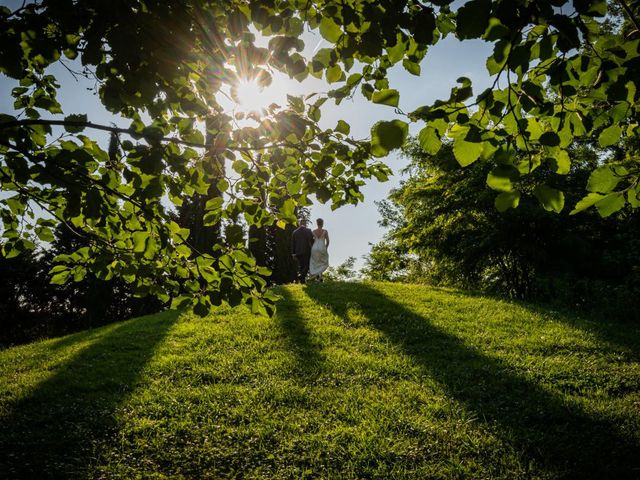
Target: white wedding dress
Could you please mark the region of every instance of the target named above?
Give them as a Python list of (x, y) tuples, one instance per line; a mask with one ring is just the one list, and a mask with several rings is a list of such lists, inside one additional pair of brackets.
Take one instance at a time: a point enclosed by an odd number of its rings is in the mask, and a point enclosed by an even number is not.
[(319, 237), (317, 237), (314, 231), (314, 242), (312, 246), (309, 268), (309, 274), (312, 276), (318, 276), (324, 272), (329, 266), (329, 259), (327, 247), (327, 239), (328, 235), (326, 230), (322, 230)]

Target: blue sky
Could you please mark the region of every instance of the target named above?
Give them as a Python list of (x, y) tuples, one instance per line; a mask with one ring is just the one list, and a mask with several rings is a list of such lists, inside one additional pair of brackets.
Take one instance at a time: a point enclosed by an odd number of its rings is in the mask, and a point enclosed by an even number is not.
[[(399, 66), (391, 70), (389, 75), (390, 87), (400, 90), (400, 109), (407, 113), (419, 106), (431, 103), (438, 98), (448, 98), (450, 90), (459, 76), (472, 78), (475, 93), (479, 93), (491, 84), (484, 63), (491, 52), (491, 45), (479, 40), (460, 42), (450, 36), (430, 49), (421, 66), (422, 72), (420, 77), (415, 77)], [(330, 259), (332, 265), (337, 265), (350, 256), (358, 257), (358, 266), (362, 265), (361, 257), (369, 252), (369, 244), (380, 240), (385, 232), (377, 224), (379, 217), (374, 201), (386, 198), (390, 189), (398, 185), (401, 179), (400, 172), (406, 162), (395, 153), (383, 160), (391, 167), (395, 174), (387, 183), (373, 181), (364, 188), (365, 201), (357, 206), (347, 206), (332, 212), (328, 205), (315, 204), (312, 208), (312, 218), (322, 217), (331, 236)], [(338, 106), (328, 103), (323, 106), (322, 127), (334, 127), (338, 119), (346, 120), (351, 126), (351, 136), (360, 139), (369, 137), (371, 127), (377, 120), (397, 118), (393, 108), (370, 103), (359, 94), (351, 100), (345, 100)], [(93, 83), (83, 78), (75, 79), (62, 65), (51, 68), (51, 72), (57, 76), (62, 87), (58, 95), (65, 114), (78, 113), (87, 113), (90, 120), (99, 123), (109, 123), (117, 120), (102, 108), (93, 91)], [(301, 94), (317, 91), (325, 91), (332, 88), (323, 82), (313, 78), (301, 84), (282, 75), (274, 75), (274, 83), (260, 95), (284, 102), (286, 93)], [(0, 112), (11, 112), (14, 104), (9, 92), (16, 82), (0, 74)], [(308, 32), (305, 36), (307, 54), (317, 47), (326, 47), (318, 33)], [(22, 2), (1, 0), (0, 4), (12, 7)], [(423, 125), (418, 124), (411, 127), (411, 133), (416, 134)]]

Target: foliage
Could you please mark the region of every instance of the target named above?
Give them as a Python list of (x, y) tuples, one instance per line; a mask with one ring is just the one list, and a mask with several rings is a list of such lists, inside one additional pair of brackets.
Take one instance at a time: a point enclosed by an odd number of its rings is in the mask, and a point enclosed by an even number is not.
[[(1, 201), (3, 253), (8, 259), (52, 237), (52, 229), (63, 223), (87, 241), (88, 246), (58, 258), (52, 271), (54, 284), (83, 279), (89, 270), (104, 281), (118, 276), (133, 284), (137, 295), (152, 294), (176, 307), (193, 306), (200, 315), (224, 301), (233, 304), (249, 302), (257, 313), (272, 311), (274, 296), (266, 290), (265, 269), (249, 254), (239, 220), (258, 227), (293, 223), (295, 207), (309, 205), (311, 193), (335, 206), (360, 201), (362, 178), (386, 178), (389, 169), (378, 161), (369, 161), (368, 144), (349, 140), (343, 132), (318, 127), (319, 109), (324, 100), (291, 98), (289, 105), (271, 108), (249, 126), (242, 126), (222, 108), (219, 97), (232, 91), (239, 78), (254, 78), (269, 84), (273, 68), (298, 77), (308, 69), (298, 52), (303, 23), (297, 10), (266, 8), (259, 2), (152, 2), (118, 5), (85, 1), (28, 3), (14, 12), (4, 7), (0, 10), (0, 72), (20, 82), (12, 92), (19, 115), (0, 115), (1, 190), (9, 192)], [(59, 86), (46, 67), (66, 59), (81, 63), (97, 79), (99, 99), (107, 110), (131, 124), (126, 128), (97, 125), (83, 114), (65, 112), (55, 96)], [(204, 227), (215, 227), (214, 244), (205, 249), (172, 216), (173, 209), (197, 194), (208, 196), (203, 210), (195, 209)], [(120, 134), (119, 145), (106, 151), (87, 133), (98, 129)], [(273, 37), (268, 48), (257, 48), (250, 25)], [(267, 189), (267, 211), (258, 192)], [(204, 136), (198, 127), (201, 122), (207, 127)]]
[(330, 266), (323, 274), (324, 279), (328, 280), (337, 281), (351, 281), (357, 279), (360, 273), (355, 269), (356, 257), (350, 256), (344, 262), (339, 265), (335, 267)]
[[(430, 277), (433, 273), (434, 264), (424, 260), (412, 253), (405, 245), (387, 238), (375, 244), (371, 244), (370, 252), (364, 256), (365, 264), (361, 271), (364, 277), (370, 280), (417, 283), (421, 283)], [(380, 206), (386, 202), (380, 202)]]
[(71, 477), (86, 478), (305, 478), (420, 478), (563, 479), (635, 478), (637, 472), (640, 418), (637, 414), (637, 392), (640, 387), (639, 330), (621, 330), (618, 324), (446, 290), (399, 284), (332, 283), (315, 286), (289, 286), (278, 291), (283, 297), (274, 320), (257, 317), (244, 308), (219, 308), (205, 321), (170, 311), (61, 338), (0, 351), (0, 450), (0, 473), (7, 478)]
[[(625, 209), (604, 219), (594, 212), (586, 212), (580, 218), (565, 212), (557, 214), (538, 208), (534, 195), (537, 185), (536, 175), (545, 175), (540, 171), (531, 175), (532, 182), (521, 186), (523, 194), (517, 211), (511, 210), (500, 212), (495, 208), (493, 195), (485, 188), (485, 184), (493, 181), (491, 165), (477, 163), (465, 169), (457, 168), (452, 145), (445, 144), (436, 155), (427, 155), (415, 141), (405, 150), (410, 159), (407, 179), (390, 194), (389, 200), (381, 204), (382, 225), (390, 228), (386, 240), (372, 247), (365, 272), (369, 278), (416, 281), (427, 280), (433, 283), (496, 291), (520, 298), (543, 298), (549, 300), (560, 300), (573, 306), (591, 306), (604, 303), (601, 295), (592, 295), (597, 291), (620, 289), (615, 308), (619, 316), (638, 316), (634, 305), (640, 268), (640, 250), (635, 239), (640, 231), (640, 218), (635, 210)], [(583, 184), (596, 164), (609, 165), (598, 151), (587, 145), (573, 147), (570, 151), (573, 159), (571, 175), (565, 178), (562, 187), (568, 201), (580, 198)]]
[(27, 252), (10, 259), (0, 257), (0, 347), (13, 344), (26, 342), (45, 337), (56, 336), (83, 329), (91, 328), (159, 310), (163, 307), (154, 297), (135, 298), (131, 285), (117, 278), (106, 281), (97, 279), (90, 274), (78, 282), (70, 282), (63, 285), (49, 283), (48, 273), (54, 265), (53, 259), (58, 255), (69, 254), (82, 247), (81, 241), (64, 227), (54, 231), (55, 239), (47, 250), (39, 253)]
[[(52, 271), (54, 283), (83, 279), (89, 270), (102, 280), (120, 277), (133, 285), (137, 295), (152, 294), (176, 307), (192, 306), (199, 315), (222, 302), (251, 304), (255, 312), (272, 312), (274, 298), (266, 289), (266, 269), (258, 266), (247, 249), (239, 219), (258, 228), (292, 222), (296, 206), (309, 206), (312, 196), (335, 207), (362, 200), (360, 188), (368, 178), (386, 179), (390, 171), (379, 159), (406, 141), (409, 121), (421, 125), (420, 143), (427, 152), (436, 153), (446, 139), (452, 139), (454, 156), (463, 167), (481, 159), (493, 166), (491, 187), (499, 191), (496, 202), (501, 211), (518, 205), (534, 170), (549, 172), (532, 192), (546, 210), (558, 212), (566, 205), (561, 180), (571, 171), (570, 147), (576, 139), (597, 138), (602, 148), (638, 141), (638, 6), (617, 0), (628, 19), (621, 31), (600, 20), (607, 10), (606, 0), (496, 0), (470, 0), (452, 10), (450, 1), (330, 0), (317, 4), (299, 0), (271, 2), (242, 0), (216, 1), (203, 0), (124, 2), (47, 0), (25, 3), (15, 11), (0, 6), (0, 73), (15, 79), (15, 112), (0, 113), (0, 189), (9, 194), (1, 197), (2, 252), (8, 259), (51, 239), (53, 229), (62, 222), (90, 244), (60, 258)], [(461, 40), (481, 38), (495, 45), (486, 67), (495, 78), (494, 86), (473, 98), (471, 80), (461, 77), (449, 98), (421, 107), (399, 118), (373, 124), (370, 142), (350, 139), (350, 126), (341, 120), (332, 130), (318, 127), (322, 106), (328, 99), (337, 103), (359, 91), (372, 102), (398, 108), (401, 93), (389, 85), (387, 73), (396, 63), (417, 76), (428, 48), (451, 33)], [(310, 75), (325, 79), (336, 88), (325, 94), (289, 98), (289, 105), (273, 106), (244, 124), (223, 109), (220, 97), (232, 97), (239, 78), (252, 78), (267, 85), (275, 69), (301, 80)], [(571, 205), (575, 213), (594, 205), (602, 216), (612, 215), (627, 203), (637, 208), (640, 185), (637, 155), (633, 152), (616, 164), (595, 170), (586, 184), (590, 194)], [(47, 67), (68, 61), (86, 68), (86, 74), (95, 77), (101, 105), (121, 119), (123, 126), (97, 125), (83, 112), (71, 112), (57, 100), (58, 83)], [(193, 195), (205, 195), (203, 226), (214, 227), (214, 246), (203, 250), (189, 240), (193, 233), (172, 220), (172, 209)], [(304, 28), (316, 29), (329, 44), (307, 60), (302, 56)], [(106, 152), (91, 133), (97, 130), (120, 134), (121, 142)], [(266, 48), (257, 45), (254, 30), (270, 38)]]

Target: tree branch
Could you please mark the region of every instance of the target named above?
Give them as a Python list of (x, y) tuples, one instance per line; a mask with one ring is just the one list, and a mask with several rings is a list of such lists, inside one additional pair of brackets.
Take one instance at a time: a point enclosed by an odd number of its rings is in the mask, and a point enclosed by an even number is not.
[[(24, 119), (0, 123), (0, 130), (33, 125), (62, 126), (66, 126), (82, 128), (90, 128), (115, 133), (126, 134), (135, 138), (143, 138), (148, 141), (151, 137), (130, 128), (123, 128), (98, 124), (91, 122), (87, 122), (71, 120)], [(161, 137), (153, 139), (160, 142), (170, 142), (195, 148), (213, 149), (213, 154), (223, 152), (226, 148), (220, 149), (213, 148), (213, 144), (191, 142), (175, 137)], [(229, 149), (246, 152), (267, 150), (271, 148), (286, 147), (291, 147), (290, 142), (282, 141), (284, 142), (254, 147), (243, 147), (237, 146), (231, 147)]]
[[(66, 126), (84, 128), (89, 128), (106, 131), (114, 133), (120, 133), (127, 134), (134, 137), (141, 137), (146, 138), (145, 135), (130, 128), (123, 128), (98, 124), (91, 122), (87, 122), (71, 120), (57, 120), (35, 119), (20, 120), (12, 121), (0, 124), (0, 129), (5, 129), (35, 125), (62, 126)], [(174, 137), (163, 137), (158, 140), (172, 142), (196, 148), (206, 148), (207, 145), (194, 142), (190, 142)]]
[(619, 3), (625, 12), (628, 16), (630, 20), (634, 25), (637, 31), (640, 31), (640, 21), (635, 17), (633, 12), (632, 10), (627, 4), (624, 0), (617, 0), (617, 3)]

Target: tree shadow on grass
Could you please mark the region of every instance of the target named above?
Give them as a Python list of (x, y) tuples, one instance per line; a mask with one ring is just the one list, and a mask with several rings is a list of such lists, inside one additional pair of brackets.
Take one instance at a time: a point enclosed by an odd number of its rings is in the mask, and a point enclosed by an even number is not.
[(313, 338), (310, 330), (307, 325), (307, 320), (302, 314), (297, 301), (288, 289), (283, 288), (278, 291), (285, 301), (278, 304), (277, 316), (276, 319), (279, 326), (285, 335), (285, 340), (287, 347), (295, 357), (296, 361), (296, 365), (294, 369), (294, 373), (301, 377), (317, 377), (322, 370), (324, 359), (321, 353), (321, 347)]
[[(145, 366), (152, 357), (156, 349), (178, 317), (178, 313), (172, 311), (111, 325), (90, 335), (93, 341), (55, 370), (50, 377), (35, 386), (31, 392), (8, 408), (9, 412), (0, 421), (0, 478), (66, 478), (85, 477), (104, 446), (114, 441), (117, 430), (116, 411), (129, 394), (136, 389)], [(52, 356), (60, 345), (54, 342), (51, 352)], [(69, 345), (68, 338), (61, 343)]]
[[(523, 467), (531, 470), (529, 474), (565, 478), (640, 478), (640, 448), (633, 437), (622, 435), (617, 426), (603, 418), (595, 418), (587, 414), (580, 406), (544, 389), (539, 385), (515, 373), (510, 365), (500, 360), (487, 356), (477, 349), (465, 344), (462, 340), (432, 324), (429, 319), (415, 313), (396, 301), (387, 297), (372, 286), (353, 283), (349, 290), (352, 300), (358, 302), (362, 313), (367, 317), (370, 324), (384, 334), (406, 354), (411, 356), (428, 374), (442, 385), (446, 393), (493, 428), (501, 439), (519, 453)], [(345, 298), (326, 288), (307, 288), (308, 295), (318, 302), (327, 305), (338, 315), (347, 318)]]

